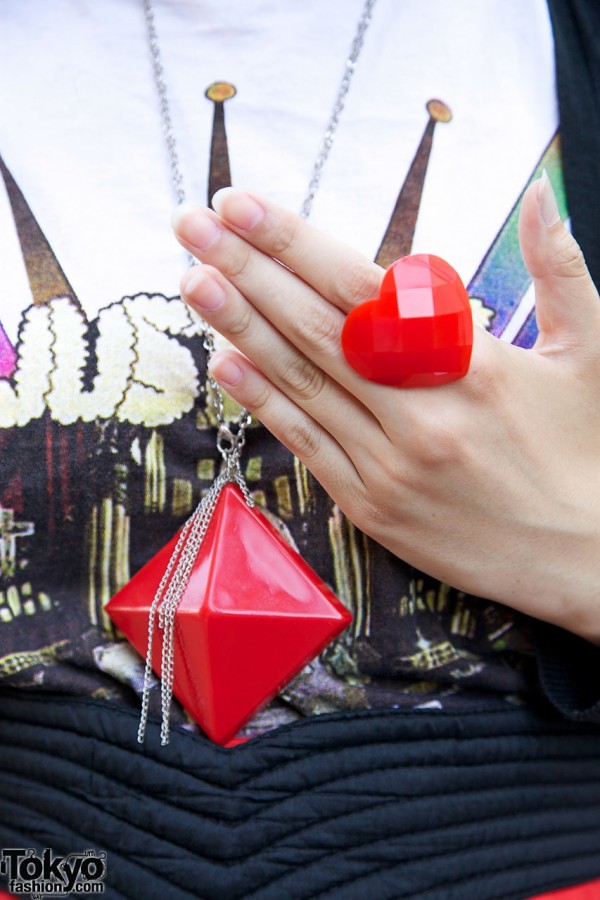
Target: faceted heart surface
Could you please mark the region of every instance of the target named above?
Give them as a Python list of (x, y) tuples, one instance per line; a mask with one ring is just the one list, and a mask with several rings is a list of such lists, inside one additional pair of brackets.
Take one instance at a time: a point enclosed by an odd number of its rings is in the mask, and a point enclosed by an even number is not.
[[(295, 550), (291, 548), (258, 510), (249, 508), (237, 486), (227, 485), (222, 491), (175, 617), (174, 662), (174, 694), (212, 740), (225, 745), (264, 703), (272, 697), (352, 621), (348, 611)], [(107, 613), (142, 656), (146, 656), (150, 607), (177, 541), (177, 536), (155, 555), (107, 605)], [(161, 676), (162, 631), (156, 626), (153, 645), (153, 670)]]
[(406, 387), (434, 386), (463, 377), (468, 372), (473, 342), (473, 328), (471, 308), (467, 292), (455, 270), (441, 258), (427, 254), (418, 254), (395, 261), (385, 273), (379, 297), (362, 303), (351, 311), (346, 319), (342, 333), (342, 346), (347, 361), (359, 374), (377, 383)]

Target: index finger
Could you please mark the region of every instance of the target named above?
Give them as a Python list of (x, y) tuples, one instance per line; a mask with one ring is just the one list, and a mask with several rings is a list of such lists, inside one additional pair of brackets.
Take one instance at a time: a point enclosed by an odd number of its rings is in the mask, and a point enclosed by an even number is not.
[(252, 193), (225, 187), (213, 196), (213, 208), (228, 227), (265, 254), (274, 258), (292, 270), (323, 297), (346, 313), (360, 302), (375, 297), (378, 293), (384, 270), (366, 257), (331, 236), (325, 241), (321, 232), (297, 215)]

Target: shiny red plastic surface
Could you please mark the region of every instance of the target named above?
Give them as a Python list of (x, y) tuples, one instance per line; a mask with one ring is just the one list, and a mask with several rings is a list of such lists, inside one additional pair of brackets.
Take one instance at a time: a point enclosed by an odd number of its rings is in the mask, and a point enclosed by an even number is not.
[[(248, 508), (238, 487), (227, 485), (221, 494), (187, 586), (176, 613), (174, 656), (174, 694), (213, 741), (226, 745), (261, 706), (269, 700), (352, 621), (349, 612), (293, 548), (287, 544), (259, 510)], [(177, 536), (154, 556), (107, 605), (107, 613), (142, 656), (146, 656), (149, 610), (176, 543)], [(161, 675), (162, 631), (156, 626), (153, 648), (153, 670)]]
[(471, 356), (473, 337), (472, 313), (467, 292), (458, 275), (450, 265), (437, 256), (419, 254), (402, 258), (391, 265), (384, 276), (379, 297), (360, 304), (347, 315), (342, 334), (342, 347), (348, 363), (362, 376), (377, 383), (406, 387), (433, 386), (461, 378), (467, 373)]

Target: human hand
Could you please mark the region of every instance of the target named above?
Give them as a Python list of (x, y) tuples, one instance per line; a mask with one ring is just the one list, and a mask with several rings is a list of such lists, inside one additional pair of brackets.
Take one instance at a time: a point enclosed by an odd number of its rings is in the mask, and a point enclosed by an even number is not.
[(535, 283), (539, 338), (532, 351), (514, 347), (476, 328), (470, 371), (462, 380), (432, 388), (401, 389), (368, 382), (352, 370), (342, 354), (340, 336), (346, 314), (357, 303), (377, 295), (383, 272), (378, 266), (291, 213), (253, 195), (228, 188), (214, 196), (216, 212), (201, 208), (181, 208), (174, 223), (179, 241), (206, 265), (190, 269), (183, 277), (182, 297), (237, 348), (216, 353), (210, 364), (212, 376), (304, 462), (351, 521), (385, 547), (419, 569), (466, 592), (493, 599), (600, 643), (600, 302), (577, 245), (558, 217), (551, 188), (546, 181), (532, 184), (523, 198), (520, 226), (521, 252)]

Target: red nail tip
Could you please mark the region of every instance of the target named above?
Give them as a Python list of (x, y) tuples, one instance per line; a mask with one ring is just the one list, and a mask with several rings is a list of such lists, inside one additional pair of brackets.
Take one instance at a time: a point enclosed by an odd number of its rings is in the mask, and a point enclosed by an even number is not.
[[(222, 491), (176, 615), (174, 649), (174, 694), (211, 739), (226, 746), (238, 733), (243, 725), (351, 622), (351, 614), (295, 550), (286, 543), (262, 513), (247, 506), (239, 488), (228, 484)], [(107, 613), (143, 657), (147, 653), (149, 610), (176, 543), (177, 535), (107, 603)], [(153, 647), (153, 670), (161, 675), (162, 631), (156, 626)]]
[(472, 352), (473, 326), (469, 297), (460, 278), (453, 268), (441, 258), (426, 253), (400, 258), (385, 272), (379, 297), (360, 304), (348, 314), (342, 333), (343, 353), (352, 368), (367, 379), (382, 384), (406, 387), (434, 386), (461, 378), (467, 373)]

